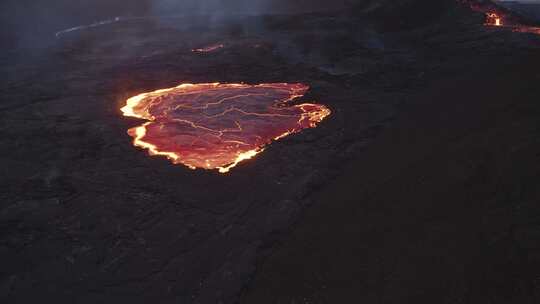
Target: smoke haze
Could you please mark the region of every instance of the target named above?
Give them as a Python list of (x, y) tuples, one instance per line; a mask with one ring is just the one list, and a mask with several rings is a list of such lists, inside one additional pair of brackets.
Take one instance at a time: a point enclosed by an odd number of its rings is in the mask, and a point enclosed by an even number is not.
[(332, 1), (312, 0), (128, 0), (52, 0), (46, 1), (24, 0), (5, 0), (0, 3), (0, 40), (3, 44), (12, 47), (19, 45), (30, 48), (39, 46), (54, 37), (54, 32), (111, 19), (120, 16), (125, 17), (142, 16), (146, 17), (159, 16), (179, 16), (212, 15), (218, 16), (274, 14), (308, 12), (341, 8), (355, 0), (336, 0)]

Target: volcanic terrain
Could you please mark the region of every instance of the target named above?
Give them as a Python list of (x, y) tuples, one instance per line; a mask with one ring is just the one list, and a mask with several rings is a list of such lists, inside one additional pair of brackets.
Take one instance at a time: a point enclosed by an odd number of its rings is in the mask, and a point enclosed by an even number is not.
[[(471, 9), (470, 3), (494, 5), (489, 1), (419, 0), (288, 1), (274, 11), (249, 6), (255, 11), (240, 13), (239, 1), (232, 1), (222, 13), (199, 11), (179, 15), (165, 8), (149, 13), (150, 1), (97, 0), (91, 3), (53, 0), (46, 9), (35, 1), (6, 1), (2, 7), (0, 110), (0, 168), (0, 302), (5, 303), (444, 303), (540, 303), (540, 84), (540, 34), (489, 24), (488, 11)], [(495, 5), (519, 25), (537, 27), (536, 21)], [(204, 93), (190, 99), (191, 86), (204, 86)], [(66, 16), (54, 18), (53, 13), (63, 8)], [(253, 157), (236, 158), (251, 150)], [(162, 94), (168, 87), (174, 94)], [(230, 96), (235, 103), (223, 103)]]

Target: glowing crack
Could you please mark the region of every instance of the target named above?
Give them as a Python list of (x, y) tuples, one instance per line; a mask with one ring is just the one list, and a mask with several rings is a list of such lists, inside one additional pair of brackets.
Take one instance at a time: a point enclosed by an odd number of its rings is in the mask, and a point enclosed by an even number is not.
[(133, 145), (148, 150), (149, 154), (166, 157), (175, 164), (182, 164), (190, 168), (216, 169), (223, 174), (243, 161), (254, 157), (264, 151), (265, 147), (274, 140), (278, 140), (307, 128), (314, 128), (332, 112), (326, 106), (312, 103), (294, 105), (288, 104), (293, 100), (304, 95), (310, 87), (302, 84), (275, 83), (254, 85), (238, 84), (205, 83), (201, 84), (182, 84), (176, 87), (148, 92), (129, 98), (121, 110), (125, 116), (139, 118), (147, 121), (143, 124), (128, 130), (128, 134), (133, 137)]

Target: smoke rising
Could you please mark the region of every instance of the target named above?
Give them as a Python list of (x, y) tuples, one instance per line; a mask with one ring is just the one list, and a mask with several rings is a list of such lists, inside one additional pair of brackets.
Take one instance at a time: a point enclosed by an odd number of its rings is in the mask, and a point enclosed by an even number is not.
[(336, 0), (332, 1), (314, 0), (80, 0), (76, 1), (66, 0), (50, 0), (46, 1), (24, 0), (3, 0), (0, 4), (0, 41), (9, 47), (22, 46), (28, 48), (38, 47), (54, 37), (55, 33), (76, 27), (95, 24), (116, 18), (174, 16), (184, 16), (207, 15), (215, 16), (254, 15), (279, 14), (309, 12), (341, 8), (348, 3), (355, 0)]

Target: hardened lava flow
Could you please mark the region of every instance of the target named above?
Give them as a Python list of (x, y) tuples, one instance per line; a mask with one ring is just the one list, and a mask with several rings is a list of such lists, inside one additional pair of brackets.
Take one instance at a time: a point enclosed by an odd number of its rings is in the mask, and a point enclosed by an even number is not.
[(148, 122), (129, 130), (128, 134), (134, 138), (133, 145), (148, 150), (150, 155), (163, 155), (176, 164), (182, 164), (190, 168), (216, 169), (224, 174), (244, 160), (252, 158), (263, 151), (265, 146), (274, 141), (307, 128), (313, 128), (332, 112), (324, 105), (309, 103), (290, 105), (289, 102), (304, 95), (309, 88), (307, 85), (280, 83), (252, 85), (238, 84), (204, 83), (202, 84), (182, 84), (176, 87), (143, 93), (128, 99), (125, 106), (121, 110), (125, 116), (143, 119)]

